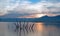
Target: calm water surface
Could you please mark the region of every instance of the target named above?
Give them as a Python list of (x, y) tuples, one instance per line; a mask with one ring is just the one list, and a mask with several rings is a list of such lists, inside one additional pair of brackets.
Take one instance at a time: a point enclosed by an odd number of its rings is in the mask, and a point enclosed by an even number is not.
[(40, 22), (0, 22), (0, 36), (60, 36), (60, 23), (56, 22), (44, 22), (46, 23)]

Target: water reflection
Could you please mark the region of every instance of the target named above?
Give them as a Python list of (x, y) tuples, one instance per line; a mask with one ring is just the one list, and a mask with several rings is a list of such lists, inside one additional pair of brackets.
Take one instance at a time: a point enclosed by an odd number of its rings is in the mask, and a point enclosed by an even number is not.
[[(57, 22), (4, 22), (4, 23), (2, 22), (2, 23), (0, 22), (0, 25), (2, 25), (3, 24), (4, 25), (4, 28), (3, 27), (5, 34), (4, 36), (6, 35), (6, 36), (60, 36), (60, 23), (57, 23)], [(0, 30), (1, 30), (1, 26), (0, 26)], [(5, 29), (4, 28), (5, 28)]]
[(40, 32), (44, 30), (44, 24), (40, 22), (36, 23), (35, 22), (35, 27), (36, 29), (34, 30), (40, 31)]

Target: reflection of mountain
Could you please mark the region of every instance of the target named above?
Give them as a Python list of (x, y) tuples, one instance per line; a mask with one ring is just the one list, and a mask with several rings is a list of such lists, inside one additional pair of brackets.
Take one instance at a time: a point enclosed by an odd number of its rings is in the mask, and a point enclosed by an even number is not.
[(22, 21), (33, 22), (56, 22), (60, 21), (60, 16), (50, 17), (48, 16), (44, 16), (40, 18), (0, 18), (0, 21)]

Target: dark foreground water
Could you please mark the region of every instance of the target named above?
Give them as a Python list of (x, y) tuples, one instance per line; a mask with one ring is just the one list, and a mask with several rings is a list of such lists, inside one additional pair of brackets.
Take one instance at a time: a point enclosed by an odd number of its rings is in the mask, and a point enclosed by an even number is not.
[(0, 22), (0, 36), (60, 36), (60, 23), (58, 22), (43, 22), (45, 23), (41, 22)]

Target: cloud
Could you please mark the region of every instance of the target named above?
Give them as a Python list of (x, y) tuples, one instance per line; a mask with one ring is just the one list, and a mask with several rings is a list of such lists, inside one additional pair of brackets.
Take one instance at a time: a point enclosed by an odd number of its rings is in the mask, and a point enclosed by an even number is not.
[[(60, 8), (58, 7), (60, 7), (60, 3), (55, 3), (45, 2), (41, 1), (43, 2), (39, 2), (35, 4), (33, 4), (26, 2), (27, 3), (23, 2), (23, 4), (21, 3), (22, 4), (18, 6), (15, 10), (25, 13), (43, 13), (41, 14), (45, 13), (43, 14), (50, 13), (57, 12), (55, 13), (60, 12)], [(56, 6), (55, 7), (55, 5), (56, 5)], [(49, 9), (49, 7), (50, 7), (50, 8)], [(58, 10), (57, 11), (57, 9), (58, 9)]]
[[(8, 14), (8, 11), (13, 10), (14, 8), (18, 6), (18, 3), (16, 3), (16, 2), (19, 2), (19, 1), (12, 1), (12, 0), (0, 0), (0, 15), (5, 15), (5, 14)], [(13, 3), (12, 2), (13, 2)], [(14, 2), (15, 2), (15, 3)]]
[[(41, 13), (41, 14), (60, 14), (60, 3), (59, 3), (60, 1), (59, 0), (42, 0), (39, 2), (33, 4), (34, 3), (28, 0), (22, 0), (22, 1), (18, 0), (17, 1), (13, 0), (12, 2), (10, 0), (5, 0), (5, 2), (4, 2), (5, 4), (3, 4), (3, 2), (0, 3), (0, 8), (1, 10), (0, 10), (0, 14), (3, 15), (7, 14), (11, 12), (8, 12), (8, 11), (17, 11), (17, 13), (20, 13), (21, 14), (23, 13), (24, 14), (24, 13), (28, 13), (31, 14), (31, 13)], [(2, 3), (2, 5), (1, 4)], [(4, 0), (3, 0), (4, 1)], [(53, 3), (52, 2), (53, 2)], [(4, 12), (4, 13), (3, 13)]]
[(43, 0), (41, 1), (45, 1), (53, 3), (59, 3), (60, 1), (60, 0)]

